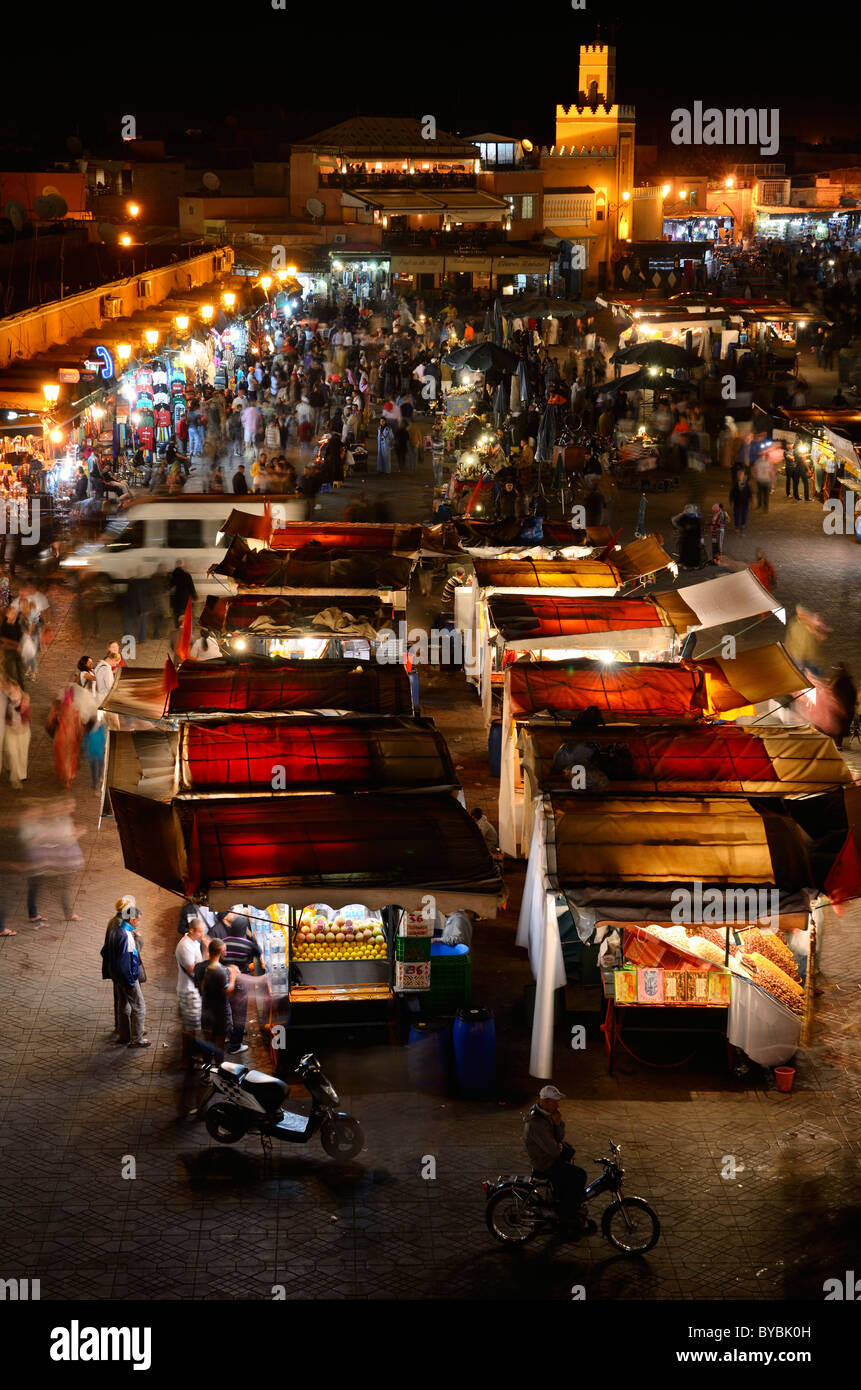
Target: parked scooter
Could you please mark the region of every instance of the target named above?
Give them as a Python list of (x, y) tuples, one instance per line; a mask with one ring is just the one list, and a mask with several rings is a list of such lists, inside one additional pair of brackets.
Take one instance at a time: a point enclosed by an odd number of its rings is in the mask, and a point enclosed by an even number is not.
[[(549, 1179), (536, 1175), (534, 1170), (529, 1177), (498, 1178), (495, 1185), (486, 1180), (482, 1184), (487, 1199), (486, 1220), (489, 1230), (498, 1241), (509, 1246), (522, 1246), (546, 1227), (566, 1227), (574, 1240), (588, 1232), (586, 1218), (582, 1218), (579, 1232), (570, 1230), (570, 1225), (560, 1216)], [(587, 1202), (605, 1192), (612, 1192), (616, 1199), (605, 1208), (601, 1223), (602, 1233), (612, 1246), (627, 1255), (644, 1254), (655, 1246), (660, 1236), (660, 1223), (656, 1213), (641, 1197), (624, 1197), (622, 1189), (624, 1173), (620, 1160), (621, 1147), (609, 1142), (612, 1157), (593, 1160), (604, 1165), (604, 1173), (586, 1187), (584, 1197)]]
[(364, 1146), (365, 1138), (358, 1121), (339, 1109), (339, 1096), (323, 1073), (317, 1057), (310, 1053), (302, 1056), (294, 1072), (312, 1095), (310, 1115), (285, 1109), (283, 1103), (289, 1095), (289, 1087), (279, 1078), (227, 1061), (209, 1067), (210, 1085), (200, 1104), (208, 1134), (219, 1143), (232, 1144), (249, 1134), (259, 1134), (265, 1146), (273, 1137), (289, 1143), (305, 1144), (320, 1130), (322, 1145), (329, 1156), (343, 1160), (354, 1158)]

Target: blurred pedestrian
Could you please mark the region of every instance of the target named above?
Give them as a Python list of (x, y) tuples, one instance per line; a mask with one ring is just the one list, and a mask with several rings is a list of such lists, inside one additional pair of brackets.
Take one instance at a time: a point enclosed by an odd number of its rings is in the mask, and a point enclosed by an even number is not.
[(3, 761), (9, 775), (11, 788), (20, 790), (28, 775), (28, 760), (31, 732), (31, 708), (29, 696), (14, 682), (7, 678), (4, 683), (6, 699), (4, 722)]
[(62, 788), (66, 791), (70, 790), (78, 771), (84, 726), (74, 695), (73, 689), (70, 684), (63, 691), (53, 736), (53, 763), (55, 775)]
[(735, 469), (735, 477), (730, 489), (729, 498), (732, 506), (734, 526), (737, 532), (744, 535), (747, 523), (751, 498), (751, 489), (746, 469), (742, 466)]
[(47, 919), (38, 911), (38, 897), (47, 882), (55, 882), (60, 896), (65, 920), (80, 921), (80, 916), (73, 911), (72, 877), (85, 866), (78, 839), (87, 832), (75, 827), (72, 818), (74, 803), (70, 797), (65, 796), (29, 805), (23, 811), (19, 825), (19, 833), (24, 867), (27, 878), (27, 903), (29, 922), (37, 928)]
[(838, 749), (842, 749), (843, 740), (850, 733), (855, 715), (858, 691), (846, 664), (840, 661), (832, 670), (831, 691), (835, 701), (837, 724), (834, 740)]
[(192, 577), (185, 568), (183, 560), (178, 560), (174, 569), (169, 576), (168, 586), (171, 610), (175, 626), (181, 626), (189, 601), (194, 601), (197, 597), (196, 589)]
[(726, 527), (728, 522), (728, 514), (719, 501), (713, 504), (710, 524), (711, 534), (712, 562), (719, 565), (723, 557)]
[(201, 995), (201, 1025), (204, 1038), (217, 1049), (223, 1059), (227, 1037), (232, 1027), (232, 1017), (230, 997), (234, 991), (236, 978), (239, 972), (235, 967), (228, 969), (222, 963), (225, 946), (224, 940), (214, 939), (209, 942), (207, 959), (200, 962), (193, 967), (193, 980)]
[(93, 795), (98, 796), (100, 792), (105, 759), (107, 736), (107, 725), (103, 716), (101, 716), (84, 731), (82, 745), (87, 761), (90, 773)]

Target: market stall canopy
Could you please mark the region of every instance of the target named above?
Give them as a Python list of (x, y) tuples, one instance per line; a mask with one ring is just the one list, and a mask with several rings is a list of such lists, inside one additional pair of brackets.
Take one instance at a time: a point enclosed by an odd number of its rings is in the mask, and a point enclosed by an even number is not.
[(654, 597), (680, 634), (693, 630), (719, 626), (749, 618), (773, 614), (781, 621), (785, 621), (785, 609), (759, 581), (749, 568), (728, 575), (671, 590), (656, 592)]
[(507, 649), (516, 651), (537, 648), (598, 648), (608, 650), (662, 650), (671, 646), (676, 633), (654, 602), (646, 599), (567, 599), (535, 597), (527, 601), (518, 597), (496, 596), (489, 601), (491, 624), (502, 636)]
[(577, 714), (590, 708), (630, 723), (645, 719), (702, 719), (705, 706), (705, 683), (702, 673), (676, 664), (640, 663), (607, 664), (582, 658), (563, 662), (516, 662), (506, 667), (505, 676), (509, 710), (513, 718), (521, 720), (541, 712)]
[(617, 568), (623, 580), (628, 581), (639, 579), (673, 566), (674, 562), (669, 554), (665, 551), (658, 538), (652, 534), (612, 551), (612, 564)]
[(280, 521), (264, 512), (261, 516), (236, 510), (231, 511), (220, 531), (227, 537), (237, 536), (256, 541), (277, 550), (297, 550), (313, 543), (330, 550), (338, 549), (352, 551), (376, 550), (382, 553), (417, 558), (421, 547), (422, 527), (416, 524), (398, 524)]
[(569, 591), (585, 589), (595, 593), (609, 595), (617, 591), (622, 581), (619, 571), (612, 564), (590, 559), (563, 562), (526, 559), (518, 560), (477, 558), (474, 562), (478, 584), (488, 595), (538, 590), (542, 593), (565, 595)]
[(184, 663), (177, 671), (160, 669), (124, 668), (102, 707), (106, 712), (152, 721), (232, 713), (265, 715), (290, 711), (341, 711), (387, 715), (409, 715), (413, 709), (408, 676), (402, 665), (342, 661), (282, 661), (270, 658), (263, 661)]
[(700, 359), (678, 345), (657, 340), (653, 340), (630, 345), (619, 349), (610, 357), (611, 363), (634, 363), (643, 368), (656, 367), (670, 371), (689, 368), (698, 363)]
[(576, 798), (545, 795), (547, 869), (551, 884), (582, 906), (587, 903), (609, 915), (627, 918), (626, 905), (641, 917), (654, 912), (672, 920), (673, 889), (686, 884), (773, 886), (796, 901), (785, 905), (798, 911), (804, 891), (815, 883), (808, 852), (809, 840), (781, 802), (754, 804), (746, 798), (697, 796)]
[(244, 537), (234, 536), (224, 558), (209, 570), (210, 575), (232, 580), (240, 589), (270, 590), (321, 594), (354, 591), (370, 594), (381, 591), (406, 589), (413, 566), (413, 559), (388, 552), (356, 551), (322, 545), (314, 541), (288, 552), (250, 547)]
[[(543, 791), (574, 796), (616, 796), (628, 792), (664, 794), (687, 793), (756, 796), (794, 796), (821, 793), (836, 785), (852, 783), (851, 773), (831, 739), (815, 731), (745, 728), (733, 725), (699, 725), (694, 727), (654, 728), (573, 729), (569, 726), (537, 722), (520, 726), (518, 749), (531, 796)], [(573, 767), (584, 769), (586, 786), (579, 790), (571, 789)]]
[(325, 600), (316, 595), (303, 599), (295, 595), (285, 598), (277, 596), (255, 596), (250, 591), (234, 599), (207, 598), (200, 620), (202, 626), (218, 634), (227, 634), (238, 631), (263, 636), (282, 634), (302, 636), (357, 638), (374, 641), (379, 631), (390, 626), (392, 621), (392, 606), (374, 597), (370, 598), (353, 593), (341, 595), (328, 593)]
[(561, 551), (569, 547), (579, 547), (589, 550), (607, 547), (613, 540), (613, 535), (605, 525), (575, 530), (568, 523), (543, 520), (541, 538), (523, 534), (527, 527), (526, 523), (515, 519), (489, 522), (460, 517), (450, 523), (460, 536), (461, 546), (470, 553), (486, 552), (488, 557), (505, 552), (515, 552), (536, 547)]
[(430, 721), (407, 718), (380, 719), (311, 717), (303, 715), (262, 718), (224, 719), (182, 725), (178, 730), (162, 729), (145, 732), (109, 731), (107, 788), (168, 801), (177, 796), (251, 792), (272, 797), (303, 791), (385, 791), (392, 794), (420, 790), (454, 790), (459, 786), (446, 742)]
[(223, 909), (238, 901), (263, 908), (275, 901), (301, 908), (317, 900), (338, 908), (359, 901), (371, 909), (394, 904), (416, 911), (429, 893), (442, 913), (471, 908), (482, 916), (494, 916), (505, 894), (502, 879), (472, 818), (451, 795), (384, 796), (300, 795), (268, 800), (229, 797), (162, 804), (119, 790), (112, 797), (126, 868), (176, 894), (205, 893), (212, 908)]
[(809, 687), (809, 682), (789, 656), (782, 644), (778, 643), (739, 652), (733, 659), (719, 656), (691, 661), (690, 665), (705, 676), (707, 709), (710, 713), (722, 714), (766, 701), (801, 692)]

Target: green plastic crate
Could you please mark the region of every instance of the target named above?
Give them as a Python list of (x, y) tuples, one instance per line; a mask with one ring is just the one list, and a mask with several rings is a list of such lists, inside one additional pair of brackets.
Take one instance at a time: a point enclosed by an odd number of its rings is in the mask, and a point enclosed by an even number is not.
[(396, 961), (414, 963), (431, 961), (431, 938), (405, 937), (397, 936), (396, 941)]

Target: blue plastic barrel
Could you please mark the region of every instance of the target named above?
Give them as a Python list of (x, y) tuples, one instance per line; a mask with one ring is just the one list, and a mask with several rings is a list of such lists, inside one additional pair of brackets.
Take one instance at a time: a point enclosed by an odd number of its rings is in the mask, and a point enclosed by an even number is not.
[(488, 761), (491, 774), (496, 777), (500, 777), (501, 771), (502, 727), (501, 722), (493, 722), (490, 728), (488, 740)]
[(451, 1068), (451, 1036), (449, 1024), (442, 1020), (423, 1020), (413, 1025), (410, 1030), (408, 1042), (408, 1073), (412, 1089), (436, 1094), (448, 1093)]
[(454, 1053), (458, 1085), (461, 1095), (470, 1098), (488, 1098), (494, 1090), (496, 1075), (496, 1039), (494, 1018), (491, 1011), (483, 1008), (470, 1008), (457, 1010), (453, 1032)]

